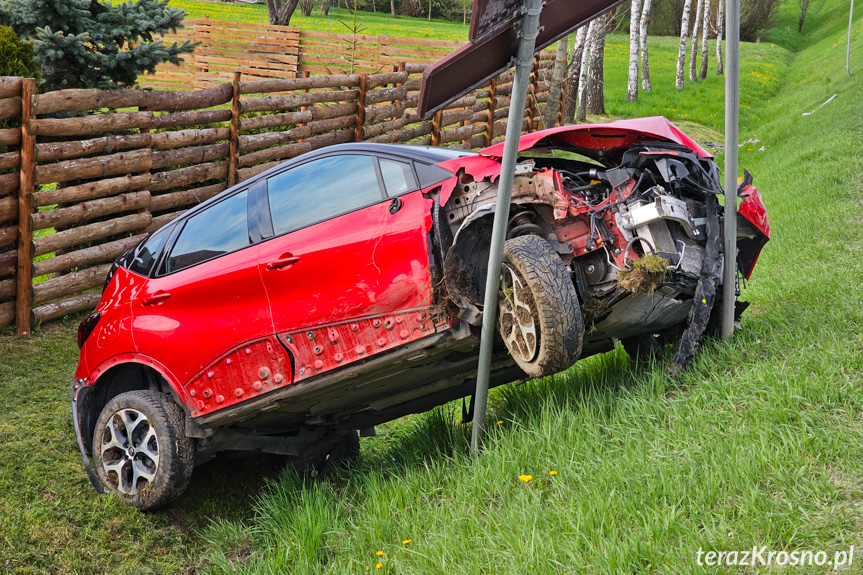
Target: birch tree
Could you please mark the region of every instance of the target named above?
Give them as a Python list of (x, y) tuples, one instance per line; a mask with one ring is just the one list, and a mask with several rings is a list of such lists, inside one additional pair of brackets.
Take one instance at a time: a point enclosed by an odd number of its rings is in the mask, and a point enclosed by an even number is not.
[(545, 114), (543, 120), (544, 127), (547, 128), (557, 125), (560, 115), (560, 109), (561, 93), (567, 68), (568, 36), (564, 36), (559, 41), (549, 89), (549, 98), (544, 110)]
[(604, 115), (606, 111), (604, 105), (604, 53), (609, 12), (597, 17), (591, 50), (587, 91), (587, 112), (594, 115)]
[(630, 102), (636, 100), (638, 96), (639, 53), (640, 11), (640, 0), (631, 0), (630, 38), (629, 68), (626, 101)]
[(576, 31), (574, 44), (570, 59), (570, 63), (567, 75), (567, 79), (564, 112), (564, 119), (567, 124), (573, 122), (575, 118), (577, 98), (580, 84), (579, 80), (580, 74), (582, 57), (587, 37), (588, 26), (581, 26)]
[(718, 0), (717, 21), (717, 36), (716, 49), (717, 71), (717, 75), (723, 75), (724, 71), (722, 47), (722, 43), (724, 35), (725, 15), (724, 17), (725, 0)]
[(640, 26), (640, 40), (642, 89), (647, 92), (652, 90), (650, 78), (647, 35), (648, 29), (648, 23), (651, 6), (651, 0), (644, 0), (639, 22)]
[(685, 69), (686, 51), (689, 32), (689, 16), (692, 0), (685, 0), (683, 10), (681, 24), (681, 30), (676, 75), (676, 89), (680, 90), (684, 89)]
[(691, 53), (689, 67), (689, 78), (691, 82), (695, 82), (697, 78), (696, 68), (698, 63), (699, 41), (699, 37), (700, 25), (702, 24), (704, 4), (704, 0), (698, 0), (695, 19), (693, 23), (691, 38)]
[(586, 120), (587, 106), (587, 98), (588, 70), (590, 58), (590, 54), (593, 42), (592, 42), (597, 24), (597, 20), (593, 20), (589, 24), (582, 52), (582, 56), (580, 64), (576, 116), (577, 121), (582, 122)]
[(711, 3), (710, 0), (704, 0), (705, 6), (704, 6), (702, 30), (702, 48), (701, 46), (702, 55), (701, 66), (699, 75), (701, 79), (705, 79), (707, 75), (708, 63), (708, 41), (709, 21), (710, 7)]

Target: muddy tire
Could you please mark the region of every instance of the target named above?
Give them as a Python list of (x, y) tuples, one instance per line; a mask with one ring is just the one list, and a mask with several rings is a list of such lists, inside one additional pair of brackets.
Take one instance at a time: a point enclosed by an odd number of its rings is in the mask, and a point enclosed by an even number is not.
[(97, 421), (93, 439), (94, 463), (97, 474), (104, 486), (122, 500), (141, 510), (152, 510), (164, 506), (178, 498), (188, 486), (194, 467), (194, 443), (183, 434), (184, 414), (180, 407), (166, 394), (150, 391), (130, 391), (112, 398), (104, 407)]
[(510, 354), (522, 370), (530, 377), (548, 376), (567, 369), (577, 361), (581, 352), (583, 329), (582, 317), (576, 291), (566, 268), (544, 239), (529, 235), (511, 239), (505, 243), (503, 259), (501, 290), (499, 298), (498, 321), (499, 332)]

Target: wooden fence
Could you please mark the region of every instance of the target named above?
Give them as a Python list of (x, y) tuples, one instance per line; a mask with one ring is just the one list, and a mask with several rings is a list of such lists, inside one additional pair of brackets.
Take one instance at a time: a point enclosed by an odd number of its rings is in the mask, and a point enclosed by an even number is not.
[[(302, 153), (342, 142), (365, 141), (476, 148), (488, 145), (504, 136), (513, 74), (509, 71), (424, 121), (415, 114), (423, 65), (399, 64), (396, 71), (376, 74), (321, 75), (302, 78), (250, 80), (239, 71), (231, 75), (232, 82), (193, 92), (146, 90), (67, 90), (35, 95), (32, 79), (0, 77), (0, 120), (21, 126), (0, 129), (0, 329), (15, 323), (19, 334), (27, 335), (35, 324), (94, 307), (112, 261), (151, 232), (228, 187)], [(540, 127), (540, 107), (548, 101), (546, 78), (554, 61), (537, 58), (522, 129), (530, 132)]]
[(184, 55), (181, 65), (161, 64), (155, 74), (141, 76), (138, 83), (143, 87), (180, 90), (205, 89), (221, 83), (231, 83), (233, 71), (241, 71), (247, 79), (290, 78), (311, 74), (381, 73), (402, 62), (410, 64), (429, 64), (462, 46), (464, 42), (456, 41), (329, 33), (304, 30), (297, 27), (225, 22), (206, 19), (184, 20), (184, 27), (174, 34), (163, 37), (166, 42), (192, 41), (197, 43), (194, 53)]

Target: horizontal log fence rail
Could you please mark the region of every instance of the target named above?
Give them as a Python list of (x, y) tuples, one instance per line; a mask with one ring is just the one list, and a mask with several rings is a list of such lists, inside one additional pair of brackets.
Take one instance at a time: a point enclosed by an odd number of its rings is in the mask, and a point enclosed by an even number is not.
[[(0, 329), (15, 324), (20, 335), (28, 334), (34, 325), (95, 307), (111, 262), (147, 235), (202, 201), (283, 161), (309, 151), (338, 143), (361, 141), (476, 148), (496, 142), (504, 136), (513, 74), (508, 71), (424, 121), (415, 113), (424, 65), (401, 63), (389, 72), (261, 79), (238, 72), (231, 74), (231, 82), (196, 91), (129, 90), (67, 90), (36, 94), (32, 79), (0, 77)], [(540, 108), (547, 102), (551, 60), (537, 59), (522, 128), (526, 132), (540, 128)]]

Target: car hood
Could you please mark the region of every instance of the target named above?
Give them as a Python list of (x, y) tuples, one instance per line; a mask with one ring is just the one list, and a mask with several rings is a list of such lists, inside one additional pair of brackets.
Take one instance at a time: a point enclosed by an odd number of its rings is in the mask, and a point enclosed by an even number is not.
[[(621, 160), (622, 156), (632, 145), (644, 142), (664, 141), (678, 143), (691, 149), (701, 158), (712, 158), (713, 156), (663, 116), (622, 120), (606, 123), (565, 126), (543, 130), (522, 136), (519, 141), (519, 153), (531, 149), (554, 148), (563, 148), (596, 160), (608, 165), (617, 165)], [(483, 155), (501, 159), (505, 143), (502, 142), (479, 151)]]

